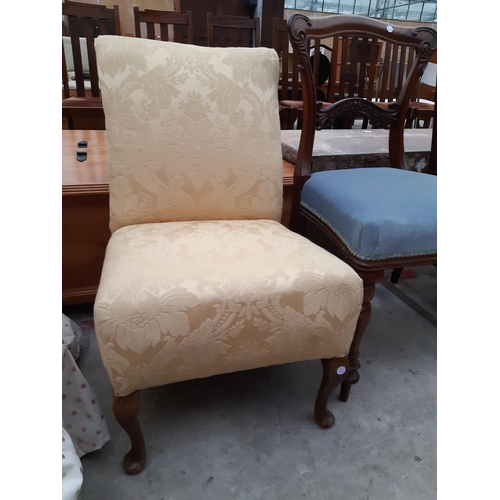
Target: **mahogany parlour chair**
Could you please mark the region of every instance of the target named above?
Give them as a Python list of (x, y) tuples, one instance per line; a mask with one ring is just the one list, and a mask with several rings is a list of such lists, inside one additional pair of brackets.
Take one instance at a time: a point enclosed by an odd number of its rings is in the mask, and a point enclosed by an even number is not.
[(139, 7), (134, 6), (134, 17), (136, 37), (141, 38), (142, 36), (141, 23), (145, 24), (145, 30), (146, 38), (164, 41), (174, 41), (180, 43), (193, 43), (193, 27), (192, 12), (181, 13), (172, 11), (150, 10), (147, 9), (143, 11), (139, 10)]
[(346, 375), (349, 351), (362, 302), (362, 280), (348, 265), (315, 244), (281, 225), (282, 195), (282, 158), (277, 96), (278, 58), (271, 48), (213, 48), (144, 39), (106, 36), (97, 38), (96, 47), (106, 123), (109, 157), (110, 223), (111, 232), (94, 307), (95, 328), (102, 358), (114, 390), (113, 412), (133, 443), (123, 462), (126, 473), (138, 473), (145, 466), (145, 446), (138, 420), (139, 390), (185, 380), (303, 360), (322, 359), (323, 377), (314, 407), (315, 421), (322, 427), (330, 427), (335, 420), (326, 407), (328, 396)]
[(217, 16), (210, 12), (207, 12), (207, 42), (209, 47), (261, 47), (261, 30), (259, 17), (251, 18), (242, 16), (224, 15)]
[[(69, 33), (69, 38), (63, 37), (62, 68), (63, 91), (62, 114), (68, 121), (69, 128), (104, 128), (104, 115), (100, 93), (94, 43), (96, 37), (103, 34), (114, 35), (120, 35), (119, 7), (115, 5), (113, 9), (109, 9), (104, 6), (74, 2), (64, 2), (62, 6), (62, 15), (66, 16)], [(68, 65), (71, 64), (72, 73), (68, 73)]]
[[(382, 279), (385, 270), (422, 265), (436, 264), (437, 260), (436, 176), (407, 170), (404, 148), (404, 127), (409, 98), (432, 53), (436, 50), (436, 32), (429, 28), (402, 28), (389, 25), (381, 21), (359, 16), (331, 16), (311, 19), (297, 12), (287, 20), (291, 41), (300, 58), (304, 107), (303, 124), (294, 176), (294, 197), (292, 205), (292, 228), (348, 263), (363, 278), (364, 290), (363, 307), (349, 355), (351, 371), (341, 387), (341, 401), (347, 401), (351, 386), (359, 380), (359, 350), (361, 339), (369, 321), (376, 280)], [(342, 99), (325, 108), (316, 99), (313, 72), (309, 56), (309, 45), (322, 38), (336, 35), (364, 37), (368, 36), (413, 52), (413, 61), (397, 100), (384, 110), (367, 98), (353, 97)], [(389, 129), (389, 153), (390, 165), (386, 167), (358, 168), (311, 173), (310, 169), (315, 131), (339, 117), (360, 116), (368, 118), (371, 122)]]

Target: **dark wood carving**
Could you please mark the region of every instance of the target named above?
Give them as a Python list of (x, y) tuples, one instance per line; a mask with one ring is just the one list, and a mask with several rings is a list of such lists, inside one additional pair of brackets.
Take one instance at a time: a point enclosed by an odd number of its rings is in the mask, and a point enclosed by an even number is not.
[[(437, 254), (393, 258), (380, 260), (364, 260), (354, 256), (336, 233), (315, 214), (300, 205), (301, 188), (311, 174), (312, 153), (316, 128), (328, 127), (341, 116), (351, 119), (361, 116), (377, 127), (389, 128), (389, 158), (391, 167), (406, 169), (406, 162), (404, 148), (404, 130), (409, 102), (415, 94), (418, 82), (429, 60), (437, 49), (437, 33), (428, 27), (408, 28), (393, 26), (381, 21), (359, 16), (334, 16), (310, 18), (296, 12), (286, 21), (293, 50), (298, 54), (302, 88), (303, 113), (302, 130), (294, 173), (294, 192), (290, 227), (348, 263), (363, 278), (364, 288), (363, 305), (349, 354), (350, 368), (348, 375), (342, 383), (340, 400), (347, 401), (351, 386), (359, 381), (359, 350), (362, 337), (370, 319), (371, 303), (375, 289), (375, 282), (383, 276), (385, 270), (437, 263)], [(385, 44), (384, 55), (385, 59), (379, 83), (380, 94), (368, 100), (359, 96), (344, 98), (337, 96), (338, 100), (329, 105), (317, 100), (317, 89), (310, 54), (311, 47), (319, 47), (321, 40), (340, 36), (358, 39), (367, 59), (369, 53), (366, 40)], [(335, 46), (332, 51), (332, 58), (336, 56)]]
[(329, 128), (337, 118), (347, 117), (353, 119), (361, 115), (365, 116), (375, 128), (389, 128), (397, 120), (399, 109), (397, 103), (389, 103), (387, 109), (382, 108), (376, 104), (365, 99), (353, 97), (344, 99), (325, 108), (320, 100), (317, 103), (317, 121), (316, 126), (317, 130), (324, 128)]

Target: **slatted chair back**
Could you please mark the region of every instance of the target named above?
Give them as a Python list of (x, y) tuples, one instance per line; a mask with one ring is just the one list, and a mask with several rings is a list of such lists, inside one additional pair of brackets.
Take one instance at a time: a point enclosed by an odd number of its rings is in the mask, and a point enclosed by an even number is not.
[(142, 38), (155, 39), (163, 41), (173, 41), (179, 43), (193, 43), (193, 25), (192, 12), (181, 13), (172, 11), (164, 11), (147, 9), (142, 11), (135, 5), (134, 10), (135, 34), (137, 38)]
[[(272, 46), (277, 53), (280, 61), (280, 75), (278, 89), (279, 109), (281, 129), (293, 129), (298, 119), (300, 122), (301, 113), (300, 106), (301, 98), (297, 55), (292, 51), (286, 26), (286, 20), (275, 17), (273, 21)], [(292, 104), (299, 103), (298, 107)]]
[(252, 18), (246, 17), (225, 15), (215, 16), (210, 11), (207, 15), (207, 39), (209, 47), (261, 47), (261, 36), (260, 17)]
[(315, 54), (318, 50), (318, 46), (326, 47), (326, 51), (330, 57), (330, 73), (325, 91), (327, 101), (333, 102), (346, 97), (362, 97), (372, 100), (376, 95), (376, 83), (380, 67), (379, 63), (382, 44), (377, 37), (337, 35), (323, 41), (318, 39), (314, 41)]
[[(85, 80), (90, 80), (90, 91), (91, 97), (99, 97), (100, 93), (99, 89), (94, 40), (98, 35), (120, 35), (119, 8), (116, 4), (112, 10), (100, 5), (86, 4), (78, 2), (64, 2), (62, 6), (62, 15), (67, 17), (67, 24), (71, 41), (72, 58), (74, 66), (74, 77), (76, 85), (76, 97), (87, 97), (85, 86)], [(65, 52), (63, 43), (63, 89), (65, 98), (69, 98), (70, 94)], [(83, 64), (81, 39), (86, 40), (86, 50), (88, 61), (88, 74), (84, 73)]]
[(298, 55), (292, 51), (290, 46), (288, 32), (286, 26), (286, 20), (275, 17), (273, 20), (273, 48), (277, 53), (280, 60), (280, 77), (278, 93), (279, 100), (300, 100), (299, 76), (298, 65)]
[[(401, 92), (411, 70), (416, 53), (412, 48), (400, 43), (394, 43), (385, 42), (382, 55), (382, 62), (378, 79), (376, 101), (389, 103), (396, 100)], [(418, 94), (418, 86), (416, 85), (412, 90), (411, 99), (415, 100)]]

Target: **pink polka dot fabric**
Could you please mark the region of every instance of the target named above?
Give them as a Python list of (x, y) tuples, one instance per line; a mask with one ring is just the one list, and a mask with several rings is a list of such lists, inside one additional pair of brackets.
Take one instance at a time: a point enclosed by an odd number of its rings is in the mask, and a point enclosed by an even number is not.
[(62, 425), (72, 438), (79, 457), (87, 453), (101, 448), (110, 438), (105, 420), (94, 392), (87, 382), (67, 348), (62, 346), (63, 357), (62, 362)]
[(75, 360), (78, 359), (79, 354), (80, 350), (80, 343), (82, 332), (81, 328), (72, 320), (66, 316), (67, 315), (62, 314), (62, 345), (66, 346)]
[(77, 454), (71, 438), (64, 428), (62, 430), (62, 500), (73, 500), (77, 499), (83, 482), (83, 470), (81, 462)]
[[(80, 348), (81, 328), (63, 314), (62, 376), (62, 417), (63, 445), (63, 499), (77, 499), (82, 482), (82, 471), (79, 457), (89, 452), (100, 449), (110, 438), (105, 419), (94, 392), (80, 370), (76, 362)], [(66, 491), (69, 496), (64, 496)]]

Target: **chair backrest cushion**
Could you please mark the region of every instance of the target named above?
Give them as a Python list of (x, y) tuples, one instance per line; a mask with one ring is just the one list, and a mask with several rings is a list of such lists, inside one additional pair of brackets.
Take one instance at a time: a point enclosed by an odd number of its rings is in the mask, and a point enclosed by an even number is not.
[(95, 43), (107, 132), (110, 186), (110, 227), (112, 232), (122, 226), (141, 223), (192, 220), (280, 219), (282, 207), (282, 174), (281, 141), (277, 99), (278, 59), (274, 50), (263, 48), (212, 48), (126, 37), (100, 36)]

